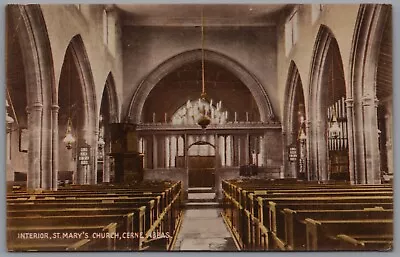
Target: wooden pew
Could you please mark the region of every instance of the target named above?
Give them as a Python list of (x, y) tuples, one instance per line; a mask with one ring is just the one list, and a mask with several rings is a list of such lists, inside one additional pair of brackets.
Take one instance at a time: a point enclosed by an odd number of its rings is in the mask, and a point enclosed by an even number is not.
[(345, 234), (340, 234), (335, 237), (338, 242), (339, 249), (354, 250), (361, 251), (372, 250), (374, 251), (378, 249), (382, 251), (389, 251), (393, 249), (393, 235), (354, 235), (350, 236)]
[[(111, 192), (94, 193), (89, 190), (98, 190), (97, 186), (83, 188), (77, 187), (70, 195), (69, 192), (57, 193), (48, 192), (36, 194), (20, 193), (8, 195), (7, 211), (9, 216), (8, 224), (9, 231), (18, 231), (18, 226), (28, 221), (37, 223), (30, 228), (33, 229), (41, 224), (41, 228), (45, 227), (46, 223), (63, 220), (65, 222), (71, 218), (77, 223), (85, 222), (84, 218), (96, 220), (114, 217), (114, 218), (123, 217), (126, 211), (131, 211), (135, 203), (141, 209), (151, 209), (154, 205), (154, 197), (160, 201), (160, 195), (165, 195), (165, 201), (161, 204), (159, 209), (155, 215), (146, 215), (146, 217), (153, 217), (151, 222), (144, 222), (148, 227), (142, 230), (145, 233), (154, 233), (161, 229), (166, 229), (171, 232), (172, 237), (181, 217), (181, 182), (176, 182), (172, 187), (166, 188), (159, 187), (158, 193), (141, 191), (133, 192), (130, 190), (113, 188)], [(62, 246), (53, 240), (54, 245), (59, 245), (59, 249), (65, 249), (66, 246), (68, 250), (80, 249), (78, 250), (90, 249), (93, 240), (86, 239), (76, 242), (64, 242)], [(20, 244), (18, 249), (25, 250), (32, 248), (27, 244)], [(63, 230), (73, 229), (72, 226), (62, 226)], [(166, 242), (170, 245), (171, 238), (167, 238)], [(143, 241), (150, 242), (148, 238), (144, 237)], [(137, 249), (141, 248), (143, 242), (140, 242)], [(42, 245), (42, 249), (48, 249), (46, 245)], [(127, 221), (121, 225), (126, 228)], [(148, 245), (145, 247), (151, 250), (153, 248)], [(95, 226), (84, 226), (88, 229)], [(108, 186), (103, 188), (108, 191)], [(148, 208), (142, 206), (147, 204)], [(62, 229), (60, 226), (55, 229)], [(22, 229), (27, 229), (25, 225)], [(120, 224), (120, 221), (114, 224)], [(132, 214), (136, 214), (133, 210)], [(50, 229), (54, 229), (53, 225)], [(79, 227), (75, 225), (75, 229)]]
[[(336, 250), (334, 249), (343, 250), (348, 250), (346, 249), (338, 249), (339, 245), (336, 236), (340, 234), (354, 234), (358, 236), (382, 235), (393, 234), (393, 219), (374, 219), (340, 220), (316, 220), (307, 218), (305, 221), (306, 223), (306, 233), (307, 243), (306, 250)], [(331, 246), (336, 244), (336, 248)]]
[(288, 250), (305, 250), (306, 242), (306, 230), (305, 219), (309, 218), (321, 220), (338, 219), (392, 219), (393, 217), (393, 210), (385, 210), (381, 208), (369, 208), (358, 210), (354, 209), (348, 210), (338, 209), (334, 210), (330, 209), (321, 209), (325, 207), (322, 204), (319, 209), (294, 210), (286, 208), (283, 211), (285, 221), (284, 224), (277, 224), (277, 229), (276, 236), (281, 239), (283, 238)]
[[(292, 198), (295, 198), (293, 205), (299, 205), (303, 203), (297, 198), (308, 198), (309, 202), (305, 201), (307, 206), (313, 208), (318, 207), (323, 204), (329, 204), (330, 198), (343, 198), (340, 200), (334, 200), (332, 205), (334, 209), (341, 208), (342, 204), (347, 207), (352, 208), (356, 205), (360, 207), (369, 207), (382, 206), (389, 209), (393, 209), (393, 202), (392, 198), (393, 192), (392, 187), (387, 185), (359, 185), (355, 186), (347, 184), (343, 184), (321, 185), (316, 183), (311, 185), (301, 184), (299, 188), (292, 185), (272, 185), (267, 183), (258, 185), (254, 188), (254, 183), (250, 183), (246, 186), (249, 190), (244, 189), (237, 186), (224, 180), (222, 187), (224, 195), (224, 214), (232, 231), (240, 234), (243, 248), (254, 249), (255, 245), (259, 246), (263, 244), (266, 245), (265, 238), (270, 233), (269, 237), (276, 236), (276, 217), (273, 205), (270, 212), (270, 205), (262, 202), (264, 201), (268, 203), (272, 200), (282, 201), (289, 203)], [(260, 200), (259, 194), (263, 195), (266, 199)], [(258, 189), (266, 189), (262, 192)], [(283, 242), (281, 248), (285, 247)], [(328, 198), (323, 201), (323, 197)], [(275, 226), (275, 231), (271, 230)], [(268, 225), (268, 228), (263, 225)]]

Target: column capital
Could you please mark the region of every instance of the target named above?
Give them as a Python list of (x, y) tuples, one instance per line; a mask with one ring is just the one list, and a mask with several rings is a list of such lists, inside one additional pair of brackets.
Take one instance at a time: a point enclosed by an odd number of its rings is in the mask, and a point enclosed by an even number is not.
[(30, 113), (32, 111), (42, 111), (43, 109), (43, 104), (39, 102), (35, 102), (31, 104), (26, 107), (27, 114), (28, 113)]
[(55, 104), (53, 105), (51, 105), (51, 111), (54, 113), (58, 113), (60, 108), (60, 106)]
[(348, 108), (353, 107), (354, 103), (354, 99), (352, 98), (347, 98), (346, 100), (345, 98), (346, 107)]
[(362, 102), (363, 106), (378, 106), (379, 101), (375, 96), (369, 95), (364, 95), (362, 98)]

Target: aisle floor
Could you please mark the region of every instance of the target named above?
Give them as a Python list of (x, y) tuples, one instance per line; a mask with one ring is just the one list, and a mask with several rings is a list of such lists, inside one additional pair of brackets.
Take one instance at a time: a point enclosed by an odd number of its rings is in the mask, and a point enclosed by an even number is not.
[(237, 251), (237, 249), (233, 239), (226, 226), (220, 213), (222, 209), (214, 208), (206, 208), (202, 209), (189, 209), (185, 210), (182, 226), (175, 244), (174, 250), (179, 251)]

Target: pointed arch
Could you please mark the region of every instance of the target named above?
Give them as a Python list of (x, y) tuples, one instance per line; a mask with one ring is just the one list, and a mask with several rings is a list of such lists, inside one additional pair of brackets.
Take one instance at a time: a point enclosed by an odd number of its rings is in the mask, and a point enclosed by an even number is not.
[[(340, 48), (332, 31), (325, 25), (321, 25), (318, 32), (314, 46), (314, 51), (311, 64), (310, 73), (307, 112), (309, 123), (306, 130), (307, 138), (307, 169), (311, 180), (322, 180), (324, 181), (329, 179), (328, 163), (329, 159), (329, 155), (327, 139), (327, 122), (326, 111), (329, 88), (323, 86), (327, 81), (327, 73), (330, 67), (327, 63), (328, 56), (332, 56), (332, 65), (335, 60), (342, 78), (344, 78), (343, 65)], [(336, 70), (335, 66), (330, 69)]]
[(350, 157), (350, 173), (352, 182), (358, 184), (377, 184), (381, 183), (378, 130), (377, 113), (378, 103), (376, 85), (377, 79), (380, 48), (387, 18), (391, 11), (390, 5), (380, 4), (361, 4), (359, 10), (353, 36), (351, 52), (349, 82), (346, 89), (347, 93), (347, 97), (346, 101), (348, 110), (349, 129), (351, 133), (349, 139)]
[[(126, 120), (135, 123), (140, 123), (141, 121), (142, 110), (146, 99), (151, 91), (162, 78), (183, 65), (194, 61), (201, 60), (201, 49), (194, 49), (196, 50), (187, 51), (174, 56), (162, 63), (151, 72), (137, 87), (131, 99), (126, 116)], [(261, 121), (266, 122), (276, 119), (272, 106), (265, 89), (253, 74), (252, 74), (240, 64), (229, 57), (217, 52), (209, 50), (205, 50), (205, 60), (221, 65), (238, 77), (249, 89), (256, 101), (260, 114)]]
[(33, 190), (39, 188), (57, 190), (57, 179), (58, 163), (57, 158), (54, 158), (54, 151), (58, 151), (58, 146), (57, 141), (58, 135), (57, 118), (59, 108), (57, 98), (54, 74), (52, 54), (47, 28), (40, 6), (36, 4), (26, 5), (7, 5), (7, 12), (15, 27), (8, 29), (14, 29), (17, 38), (18, 37), (21, 48), (23, 63), (25, 72), (24, 76), (26, 85), (27, 101), (26, 109), (28, 114), (28, 129), (29, 133), (28, 154), (27, 185), (27, 190)]
[(108, 74), (103, 91), (103, 97), (106, 96), (109, 104), (109, 111), (110, 123), (115, 123), (119, 122), (119, 106), (118, 99), (116, 91), (114, 78), (112, 73), (111, 70)]
[[(300, 110), (304, 120), (307, 119), (305, 111), (305, 103), (303, 87), (302, 81), (297, 67), (294, 61), (292, 60), (289, 67), (285, 91), (284, 110), (283, 130), (284, 130), (283, 134), (284, 146), (283, 155), (285, 170), (286, 172), (285, 177), (297, 177), (299, 169), (297, 163), (289, 162), (287, 147), (295, 145), (300, 153), (300, 147), (304, 146), (298, 144), (298, 135), (300, 130), (300, 126), (304, 126), (306, 124), (299, 124), (299, 114)], [(298, 105), (302, 104), (302, 106)]]

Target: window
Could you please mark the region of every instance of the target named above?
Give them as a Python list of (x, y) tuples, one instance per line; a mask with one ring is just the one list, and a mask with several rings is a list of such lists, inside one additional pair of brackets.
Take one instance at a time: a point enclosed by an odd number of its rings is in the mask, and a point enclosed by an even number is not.
[(298, 26), (298, 13), (296, 9), (290, 16), (288, 20), (285, 25), (285, 45), (286, 55), (288, 56), (292, 48), (296, 43), (297, 42), (299, 37)]
[(324, 5), (322, 4), (313, 4), (311, 5), (312, 11), (312, 24), (313, 24), (317, 21), (320, 16), (320, 15), (323, 10)]

